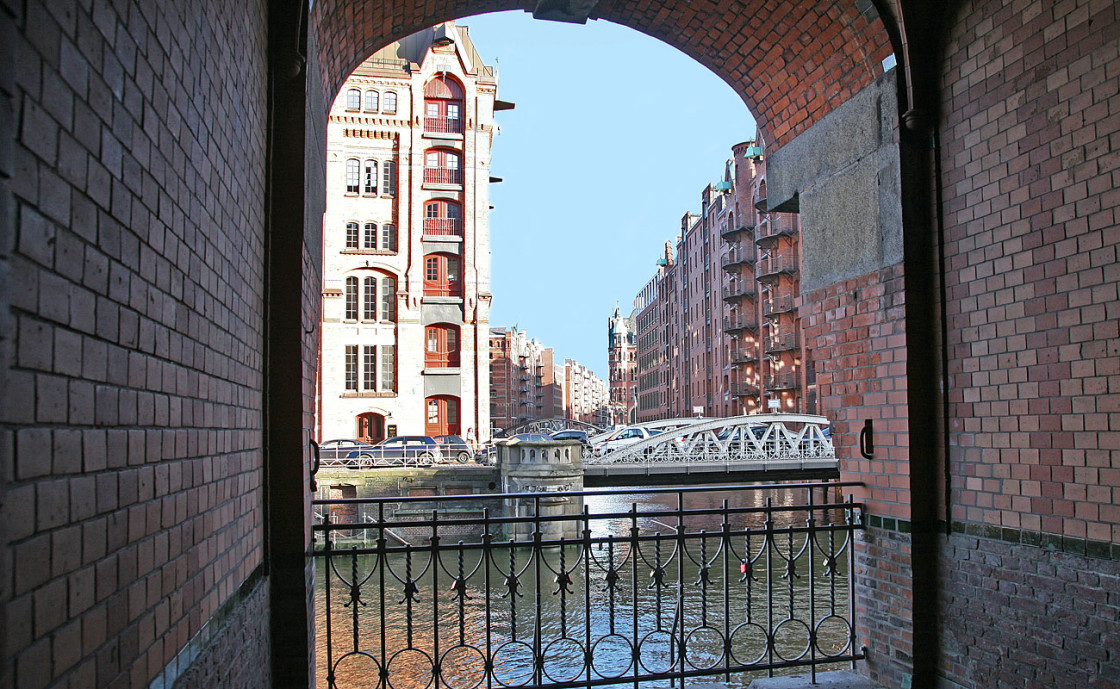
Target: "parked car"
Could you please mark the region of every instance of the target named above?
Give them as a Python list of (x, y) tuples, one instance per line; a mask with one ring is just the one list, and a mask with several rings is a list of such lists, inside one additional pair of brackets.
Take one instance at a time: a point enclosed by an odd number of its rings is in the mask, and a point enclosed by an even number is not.
[(334, 439), (322, 442), (319, 446), (320, 459), (329, 463), (337, 460), (350, 459), (372, 459), (374, 445), (363, 441), (348, 439)]
[(589, 449), (591, 445), (586, 431), (577, 429), (568, 429), (555, 432), (551, 435), (554, 440), (577, 440), (582, 444), (585, 449)]
[(381, 464), (418, 465), (424, 466), (442, 462), (444, 457), (439, 445), (435, 439), (429, 436), (396, 436), (385, 439), (372, 448), (372, 457), (374, 461)]
[(453, 459), (461, 463), (465, 463), (471, 460), (474, 456), (474, 451), (462, 436), (454, 435), (444, 435), (434, 437), (444, 457), (449, 461)]
[(617, 450), (662, 433), (661, 429), (650, 429), (640, 426), (627, 426), (617, 430), (594, 447), (594, 454), (600, 455)]
[(534, 441), (550, 441), (554, 438), (548, 434), (540, 433), (521, 433), (510, 437), (509, 440)]

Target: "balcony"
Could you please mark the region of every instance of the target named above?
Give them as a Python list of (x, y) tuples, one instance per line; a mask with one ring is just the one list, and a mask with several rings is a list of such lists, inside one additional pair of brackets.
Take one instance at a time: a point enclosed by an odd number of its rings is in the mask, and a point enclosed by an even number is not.
[(798, 235), (792, 219), (778, 215), (770, 215), (766, 221), (759, 224), (757, 228), (756, 237), (756, 241), (762, 244), (770, 243), (782, 237), (790, 237)]
[(795, 303), (793, 295), (783, 295), (767, 298), (762, 301), (763, 316), (768, 316), (791, 312), (795, 307)]
[(423, 179), (424, 184), (462, 186), (462, 170), (458, 168), (447, 168), (425, 167)]
[[(680, 686), (708, 678), (745, 687), (751, 677), (784, 668), (813, 673), (826, 664), (850, 663), (865, 657), (854, 631), (859, 626), (851, 593), (865, 506), (843, 498), (835, 484), (815, 483), (792, 488), (747, 486), (601, 491), (596, 496), (552, 489), (496, 497), (423, 495), (314, 501), (315, 606), (320, 612), (316, 653), (317, 685), (347, 687), (591, 687)], [(604, 501), (632, 505), (620, 513), (597, 506)]]
[(740, 235), (749, 233), (755, 228), (751, 225), (743, 225), (729, 224), (728, 227), (721, 230), (721, 236), (729, 240), (736, 240)]
[(756, 296), (756, 291), (754, 283), (734, 282), (723, 286), (722, 295), (724, 301), (730, 301), (741, 298), (753, 300)]
[(783, 274), (795, 274), (798, 270), (798, 263), (796, 254), (778, 254), (759, 258), (756, 264), (756, 277), (761, 280), (775, 278)]
[(787, 371), (767, 376), (765, 387), (769, 390), (791, 390), (799, 388), (798, 378), (793, 371)]
[(732, 347), (729, 352), (729, 361), (734, 365), (738, 365), (751, 363), (757, 360), (757, 352), (752, 349), (737, 347)]
[(461, 118), (435, 117), (425, 117), (424, 126), (425, 131), (429, 133), (452, 134), (463, 134), (463, 123)]
[(732, 334), (737, 332), (746, 331), (755, 332), (758, 327), (757, 321), (753, 317), (740, 314), (725, 317), (723, 323), (723, 328), (726, 333)]
[(758, 385), (746, 382), (733, 382), (730, 387), (730, 391), (733, 396), (740, 397), (756, 397), (760, 394), (760, 389)]
[(799, 347), (799, 340), (796, 333), (787, 333), (782, 335), (769, 337), (765, 340), (766, 349), (768, 353), (774, 353), (794, 350)]
[(458, 218), (425, 218), (423, 224), (423, 234), (431, 236), (441, 236), (462, 237), (462, 220)]
[(721, 259), (722, 268), (729, 269), (745, 264), (753, 264), (755, 261), (755, 256), (753, 251), (746, 251), (739, 249), (735, 249), (723, 255)]

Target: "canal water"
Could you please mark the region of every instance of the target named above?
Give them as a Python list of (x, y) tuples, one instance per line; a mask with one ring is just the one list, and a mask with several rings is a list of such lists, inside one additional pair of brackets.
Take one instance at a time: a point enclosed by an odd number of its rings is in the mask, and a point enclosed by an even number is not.
[[(806, 489), (781, 487), (747, 492), (714, 487), (701, 493), (615, 491), (584, 497), (592, 546), (586, 550), (577, 539), (542, 548), (493, 545), (487, 557), (471, 535), (442, 530), (438, 555), (422, 545), (384, 557), (340, 551), (316, 561), (316, 686), (381, 687), (396, 689), (468, 689), (590, 682), (635, 686), (633, 676), (679, 671), (696, 672), (851, 654), (848, 602), (848, 556), (850, 544), (844, 531), (817, 530), (811, 539), (804, 532), (808, 517)], [(761, 676), (807, 673), (804, 666), (713, 674), (696, 681), (724, 681), (740, 687)], [(846, 510), (813, 511), (814, 525), (843, 524)], [(404, 528), (387, 533), (391, 545), (426, 542)], [(674, 686), (668, 679), (639, 681), (642, 689)], [(842, 497), (817, 490), (813, 502), (838, 502)], [(378, 536), (372, 534), (346, 544), (360, 547)], [(817, 669), (847, 668), (847, 663), (833, 663)], [(641, 538), (637, 548), (631, 546), (634, 528)], [(532, 650), (535, 646), (545, 649), (538, 659)]]

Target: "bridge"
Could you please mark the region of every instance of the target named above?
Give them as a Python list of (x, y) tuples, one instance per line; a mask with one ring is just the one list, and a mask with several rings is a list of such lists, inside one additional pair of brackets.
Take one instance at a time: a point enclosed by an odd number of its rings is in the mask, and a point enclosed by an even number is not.
[(718, 483), (760, 480), (821, 479), (838, 477), (837, 459), (827, 418), (821, 416), (777, 413), (709, 419), (677, 419), (654, 422), (644, 427), (661, 432), (629, 445), (614, 449), (605, 444), (584, 458), (584, 480), (586, 486), (654, 485), (688, 483)]

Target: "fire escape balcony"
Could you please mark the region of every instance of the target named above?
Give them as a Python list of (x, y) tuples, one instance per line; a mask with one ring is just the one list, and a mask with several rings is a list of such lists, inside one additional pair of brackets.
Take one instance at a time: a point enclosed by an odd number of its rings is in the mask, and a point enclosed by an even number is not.
[(724, 286), (722, 290), (722, 296), (724, 301), (733, 301), (737, 299), (748, 299), (753, 300), (756, 296), (756, 290), (753, 283), (747, 283), (741, 281), (734, 282)]
[(788, 295), (773, 296), (762, 300), (762, 310), (764, 316), (768, 316), (792, 312), (795, 307), (794, 296), (792, 294)]
[(732, 347), (729, 352), (729, 361), (734, 365), (740, 365), (754, 362), (757, 358), (757, 354), (753, 350), (739, 347)]
[(744, 224), (740, 225), (730, 224), (727, 227), (721, 230), (721, 236), (729, 240), (733, 240), (744, 234), (749, 233), (754, 230), (754, 225)]
[(771, 215), (763, 222), (758, 225), (756, 229), (756, 241), (761, 244), (773, 243), (782, 237), (792, 237), (797, 235), (797, 230), (792, 220), (779, 216)]
[(730, 334), (743, 331), (756, 332), (758, 327), (757, 321), (752, 317), (740, 314), (736, 314), (724, 318), (724, 331)]
[(790, 390), (798, 388), (798, 379), (796, 375), (792, 370), (766, 376), (766, 389), (778, 391), (782, 390)]
[(760, 280), (775, 279), (784, 274), (792, 275), (798, 272), (798, 263), (796, 255), (792, 254), (778, 254), (759, 258), (756, 264), (756, 277)]
[(726, 269), (732, 269), (740, 265), (747, 264), (754, 264), (755, 258), (753, 251), (745, 251), (741, 249), (733, 249), (721, 257), (721, 266)]
[(738, 381), (732, 383), (730, 391), (733, 396), (740, 397), (757, 397), (760, 391), (759, 385), (747, 382)]
[(769, 337), (765, 339), (766, 349), (768, 353), (774, 353), (794, 350), (799, 347), (799, 340), (796, 333), (785, 333), (787, 334)]

